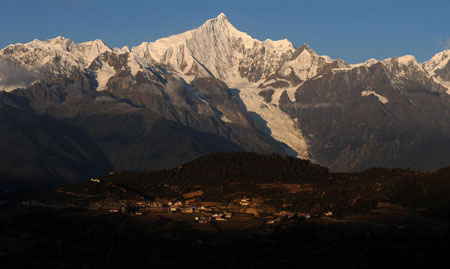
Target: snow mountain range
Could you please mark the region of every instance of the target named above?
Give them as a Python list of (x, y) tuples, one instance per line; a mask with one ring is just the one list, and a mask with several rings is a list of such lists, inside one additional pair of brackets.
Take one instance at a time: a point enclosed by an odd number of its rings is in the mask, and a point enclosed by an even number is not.
[(420, 63), (411, 55), (380, 60), (371, 59), (361, 64), (348, 64), (342, 60), (318, 54), (307, 45), (296, 48), (287, 40), (258, 40), (235, 28), (222, 13), (195, 29), (151, 42), (144, 42), (136, 47), (110, 48), (100, 40), (78, 43), (63, 37), (43, 41), (35, 40), (25, 44), (12, 44), (0, 50), (0, 115), (4, 129), (0, 136), (0, 146), (6, 149), (0, 156), (3, 164), (0, 175), (6, 185), (45, 181), (50, 184), (75, 181), (113, 170), (147, 170), (169, 168), (204, 154), (226, 151), (250, 151), (285, 154), (305, 158), (326, 166), (335, 171), (357, 171), (375, 166), (398, 167), (431, 170), (448, 165), (450, 161), (450, 50), (440, 52), (425, 63)]

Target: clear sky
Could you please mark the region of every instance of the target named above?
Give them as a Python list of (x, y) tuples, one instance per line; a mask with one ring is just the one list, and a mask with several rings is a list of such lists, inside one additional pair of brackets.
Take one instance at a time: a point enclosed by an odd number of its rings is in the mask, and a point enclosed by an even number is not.
[(79, 42), (97, 39), (102, 39), (109, 47), (135, 46), (144, 41), (151, 41), (198, 27), (206, 20), (217, 16), (220, 12), (224, 12), (235, 27), (261, 40), (269, 38), (275, 40), (287, 38), (296, 46), (306, 43), (319, 53), (335, 58), (341, 58), (350, 63), (362, 62), (372, 57), (378, 59), (412, 54), (421, 62), (427, 60), (437, 52), (450, 47), (450, 0), (375, 0), (290, 0), (222, 0), (163, 0), (157, 1), (147, 0), (0, 0), (0, 48), (12, 43), (24, 43), (36, 38), (43, 40), (61, 35)]

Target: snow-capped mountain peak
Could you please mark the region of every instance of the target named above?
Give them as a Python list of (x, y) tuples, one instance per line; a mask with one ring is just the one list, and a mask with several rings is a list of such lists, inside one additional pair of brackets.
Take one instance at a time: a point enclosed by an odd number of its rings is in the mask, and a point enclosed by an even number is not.
[(103, 52), (111, 50), (102, 40), (98, 39), (91, 41), (84, 42), (76, 44), (71, 39), (59, 36), (58, 37), (43, 41), (36, 39), (24, 45), (30, 48), (52, 51), (76, 53), (80, 54), (79, 56), (86, 58), (86, 62), (90, 62), (96, 57)]
[(40, 71), (45, 70), (50, 70), (57, 73), (69, 73), (74, 69), (86, 69), (96, 57), (107, 51), (112, 50), (100, 40), (89, 41), (77, 44), (70, 39), (60, 36), (57, 37), (44, 41), (36, 39), (25, 44), (21, 43), (10, 45), (0, 51), (0, 56), (8, 59), (30, 70), (39, 69)]
[[(85, 69), (100, 55), (105, 52), (113, 52), (117, 54), (129, 54), (129, 66), (133, 74), (155, 65), (160, 65), (169, 71), (176, 73), (187, 81), (191, 81), (196, 77), (216, 77), (232, 85), (236, 81), (246, 81), (259, 84), (267, 80), (282, 69), (285, 74), (294, 70), (294, 74), (302, 80), (310, 78), (316, 74), (321, 65), (331, 63), (333, 60), (327, 56), (320, 56), (306, 44), (297, 49), (286, 39), (275, 41), (268, 39), (261, 41), (234, 27), (223, 12), (216, 17), (208, 20), (197, 28), (186, 32), (159, 39), (153, 42), (144, 42), (138, 46), (129, 49), (128, 47), (111, 49), (100, 40), (89, 41), (77, 44), (71, 40), (61, 36), (44, 41), (34, 40), (28, 43), (12, 45), (0, 51), (0, 55), (13, 61), (20, 65), (30, 69), (43, 67), (57, 73), (69, 73), (74, 69)], [(293, 62), (284, 66), (287, 61)]]
[(445, 50), (441, 52), (440, 52), (435, 55), (428, 61), (424, 63), (424, 67), (427, 72), (431, 75), (435, 75), (435, 71), (442, 69), (443, 69), (449, 64), (450, 60), (450, 50)]
[(416, 71), (418, 70), (423, 71), (422, 65), (421, 65), (413, 55), (403, 55), (405, 56), (387, 58), (383, 60), (377, 60), (373, 58), (369, 59), (366, 61), (362, 63), (354, 64), (350, 64), (351, 68), (367, 67), (368, 68), (378, 63), (380, 63), (384, 66), (391, 71), (400, 70), (411, 68)]
[(450, 93), (450, 50), (446, 50), (441, 52), (440, 52), (435, 55), (428, 61), (423, 64), (424, 69), (428, 72), (429, 75), (433, 77), (434, 81), (440, 84), (446, 88), (449, 95)]
[[(323, 56), (318, 54), (305, 43), (305, 44), (295, 50), (290, 59), (283, 64), (278, 72), (279, 76), (288, 78), (294, 76), (302, 81), (307, 80), (316, 76), (320, 73), (320, 70), (327, 66), (331, 65), (333, 61), (329, 56)], [(292, 79), (290, 83), (295, 87), (299, 82), (295, 83)], [(343, 66), (346, 66), (345, 62)]]
[(209, 19), (203, 24), (203, 26), (209, 24), (215, 24), (215, 25), (228, 27), (232, 26), (228, 18), (224, 13), (220, 13), (217, 17)]
[(214, 19), (221, 20), (228, 20), (228, 17), (222, 12)]
[(303, 45), (298, 48), (297, 49), (296, 54), (300, 54), (306, 52), (313, 55), (319, 55), (306, 43), (303, 44)]
[[(269, 39), (265, 41), (260, 41), (243, 32), (236, 29), (225, 14), (221, 13), (215, 18), (208, 20), (198, 28), (179, 34), (157, 40), (153, 42), (145, 42), (131, 50), (133, 58), (144, 66), (154, 63), (162, 64), (179, 73), (183, 76), (191, 79), (197, 76), (213, 76), (228, 82), (244, 77), (251, 81), (255, 82), (264, 78), (275, 71), (281, 64), (280, 58), (290, 55), (294, 50), (293, 45), (287, 40), (273, 41)], [(248, 73), (257, 64), (262, 71), (250, 77)]]
[(366, 67), (368, 68), (379, 62), (379, 61), (374, 58), (371, 58), (365, 61), (366, 62), (356, 64), (352, 64), (350, 65), (352, 69), (353, 68)]
[(405, 56), (389, 58), (385, 60), (386, 62), (391, 61), (392, 63), (396, 63), (400, 66), (401, 65), (405, 66), (416, 65), (421, 66), (413, 55), (403, 55)]
[(32, 41), (25, 44), (25, 46), (27, 46), (31, 48), (37, 48), (50, 50), (69, 51), (71, 50), (71, 46), (73, 46), (73, 41), (70, 39), (60, 36), (54, 38), (43, 41), (36, 39)]
[(406, 79), (414, 77), (419, 77), (426, 76), (426, 73), (422, 65), (418, 62), (414, 56), (410, 55), (404, 55), (406, 56), (388, 58), (384, 60), (380, 61), (383, 65), (387, 71), (387, 72), (391, 78), (399, 78)]

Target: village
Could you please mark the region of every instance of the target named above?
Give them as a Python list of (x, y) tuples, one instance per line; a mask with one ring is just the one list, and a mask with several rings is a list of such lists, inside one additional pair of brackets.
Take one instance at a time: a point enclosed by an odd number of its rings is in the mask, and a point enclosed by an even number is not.
[[(183, 200), (173, 200), (149, 201), (144, 199), (136, 200), (104, 201), (94, 206), (107, 209), (109, 213), (115, 214), (120, 213), (135, 216), (141, 216), (146, 214), (159, 213), (166, 213), (174, 216), (178, 214), (189, 215), (192, 221), (199, 224), (218, 223), (228, 222), (235, 216), (244, 216), (256, 218), (268, 225), (273, 225), (282, 220), (286, 221), (294, 218), (306, 220), (312, 218), (329, 217), (333, 217), (333, 211), (327, 211), (319, 215), (315, 214), (313, 215), (306, 213), (296, 213), (284, 211), (277, 212), (267, 211), (261, 206), (262, 202), (257, 198), (242, 197), (242, 198), (233, 200), (226, 204), (200, 201), (198, 199), (203, 193), (201, 190), (194, 192), (183, 194)], [(95, 178), (91, 178), (91, 182), (96, 183), (100, 183), (100, 179)]]
[[(228, 201), (224, 203), (201, 200), (204, 193), (200, 190), (192, 192), (183, 194), (180, 198), (171, 200), (166, 198), (147, 199), (143, 196), (138, 196), (131, 199), (118, 199), (110, 197), (95, 201), (91, 201), (83, 207), (90, 210), (97, 210), (102, 211), (106, 214), (118, 214), (136, 217), (143, 216), (147, 216), (143, 219), (150, 218), (160, 218), (162, 217), (182, 221), (187, 221), (193, 224), (208, 224), (235, 227), (242, 225), (247, 227), (260, 226), (271, 226), (288, 222), (327, 219), (335, 218), (332, 211), (325, 211), (321, 213), (314, 213), (292, 212), (284, 210), (277, 210), (264, 204), (264, 199), (257, 197), (249, 197), (245, 196)], [(75, 198), (87, 201), (94, 197), (92, 196), (79, 194), (67, 191), (62, 188), (58, 188), (56, 192), (67, 194)], [(27, 207), (41, 206), (48, 207), (55, 207), (52, 205), (30, 200), (21, 201), (21, 205)], [(96, 185), (103, 182), (97, 178), (91, 178), (90, 181)], [(70, 203), (65, 206), (76, 206)], [(0, 206), (4, 206), (2, 201), (0, 201)]]
[(265, 212), (260, 208), (258, 208), (258, 200), (245, 197), (238, 200), (231, 201), (229, 204), (221, 204), (210, 202), (202, 202), (189, 200), (171, 201), (147, 201), (143, 200), (137, 201), (123, 200), (113, 203), (104, 203), (102, 208), (108, 208), (108, 212), (112, 214), (126, 214), (134, 216), (140, 216), (148, 214), (168, 214), (174, 217), (178, 215), (182, 215), (189, 216), (193, 222), (200, 224), (217, 223), (221, 223), (230, 221), (237, 217), (249, 217), (256, 218), (266, 225), (273, 225), (279, 222), (290, 220), (296, 218), (304, 219), (304, 220), (316, 217), (332, 217), (333, 213), (332, 211), (325, 212), (321, 215), (300, 214), (283, 211), (284, 212)]

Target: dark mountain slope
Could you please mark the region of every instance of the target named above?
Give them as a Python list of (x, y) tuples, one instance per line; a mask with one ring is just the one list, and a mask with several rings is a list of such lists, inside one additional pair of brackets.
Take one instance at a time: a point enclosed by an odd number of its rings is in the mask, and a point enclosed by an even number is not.
[[(113, 170), (128, 170), (135, 171), (171, 168), (202, 155), (223, 152), (245, 151), (242, 147), (225, 138), (213, 133), (203, 132), (163, 118), (150, 110), (120, 101), (105, 93), (97, 93), (69, 92), (53, 87), (46, 89), (47, 94), (39, 96), (23, 90), (2, 94), (4, 100), (1, 112), (3, 130), (2, 135), (3, 150), (2, 161), (3, 165), (2, 186), (6, 187), (24, 185), (30, 187), (49, 181), (49, 185), (59, 185), (101, 175)], [(95, 170), (98, 162), (107, 164), (99, 172)], [(37, 114), (27, 103), (32, 103), (42, 114)], [(82, 148), (87, 154), (77, 154), (78, 148)], [(48, 96), (58, 96), (59, 93), (62, 97), (57, 99)], [(59, 151), (68, 151), (68, 157)], [(93, 157), (91, 152), (101, 156)], [(19, 180), (23, 183), (12, 183)], [(48, 101), (40, 102), (43, 98)], [(73, 163), (71, 157), (76, 158)]]
[(1, 188), (36, 187), (45, 187), (77, 182), (82, 179), (87, 179), (93, 176), (98, 176), (112, 170), (112, 166), (108, 159), (86, 131), (82, 129), (74, 127), (51, 117), (37, 114), (29, 108), (19, 104), (2, 94), (0, 98), (0, 119), (1, 123), (0, 138), (0, 168)]
[(320, 78), (305, 82), (296, 92), (296, 102), (292, 102), (285, 93), (281, 98), (282, 108), (293, 117), (298, 119), (303, 131), (311, 137), (311, 150), (313, 159), (335, 171), (358, 171), (371, 167), (410, 167), (421, 170), (434, 170), (450, 164), (450, 99), (443, 89), (421, 73), (408, 78), (400, 77), (391, 78), (391, 73), (386, 72), (386, 66), (379, 63), (369, 68), (365, 67), (330, 72)]
[(174, 167), (179, 164), (193, 159), (201, 155), (222, 152), (228, 152), (243, 151), (243, 149), (232, 142), (214, 134), (199, 131), (182, 125), (175, 122), (159, 119), (149, 122), (145, 111), (135, 113), (115, 115), (100, 114), (88, 116), (83, 116), (67, 120), (75, 124), (81, 126), (87, 130), (92, 135), (96, 142), (104, 151), (113, 164), (115, 170), (127, 170), (131, 171), (164, 169)]

